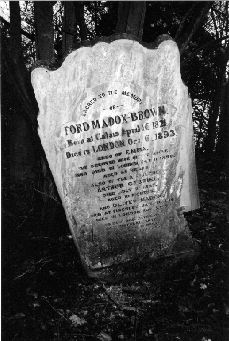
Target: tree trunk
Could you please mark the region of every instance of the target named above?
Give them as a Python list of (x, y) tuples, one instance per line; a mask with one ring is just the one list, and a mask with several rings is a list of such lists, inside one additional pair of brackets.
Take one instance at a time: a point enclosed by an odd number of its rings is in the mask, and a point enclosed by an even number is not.
[(214, 97), (215, 97), (210, 108), (209, 113), (209, 118), (208, 122), (207, 135), (204, 144), (205, 148), (204, 146), (205, 153), (207, 157), (211, 157), (211, 156), (215, 149), (216, 135), (216, 124), (219, 113), (219, 98), (218, 100), (219, 95), (216, 93)]
[(36, 118), (37, 112), (37, 106), (34, 94), (26, 67), (24, 63), (21, 42), (21, 23), (19, 2), (9, 2), (10, 10), (10, 32), (9, 45), (6, 39), (3, 42), (4, 48), (3, 61), (5, 68), (5, 77), (8, 78), (4, 81), (10, 83), (13, 88), (12, 94), (16, 94), (17, 99), (19, 103), (14, 114), (10, 116), (10, 125), (12, 130), (9, 143), (10, 143), (9, 152), (10, 150), (10, 170), (11, 180), (14, 182), (20, 182), (28, 178), (33, 178), (35, 174), (31, 174), (34, 168), (38, 169), (38, 167), (34, 167), (36, 161), (33, 155), (37, 154), (41, 151), (40, 142), (38, 141), (37, 130), (37, 122)]
[(145, 1), (121, 1), (123, 2), (119, 2), (118, 9), (118, 19), (116, 27), (116, 33), (125, 33), (130, 34), (137, 38), (137, 39), (141, 40), (143, 33), (143, 27), (145, 15), (146, 6)]
[(216, 153), (219, 160), (219, 167), (223, 168), (228, 171), (229, 171), (229, 83), (228, 78), (226, 78), (227, 67), (229, 55), (229, 46), (228, 44), (224, 51), (223, 57), (224, 71), (224, 77), (222, 78), (221, 99), (221, 107), (219, 119), (219, 129), (218, 142), (216, 148)]
[(218, 159), (220, 169), (224, 170), (228, 170), (229, 168), (229, 82), (227, 79), (227, 83), (224, 86), (223, 96), (219, 121), (219, 136), (217, 145), (216, 150), (216, 152)]
[(8, 128), (11, 132), (8, 142), (9, 144), (9, 164), (10, 170), (9, 174), (10, 178), (13, 183), (17, 183), (34, 181), (36, 176), (35, 169), (36, 159), (33, 146), (31, 142), (33, 133), (29, 127), (28, 123), (25, 119), (21, 113), (21, 109), (18, 105), (16, 112), (12, 109), (10, 120), (10, 125)]
[(87, 40), (87, 28), (84, 17), (84, 3), (81, 1), (76, 1), (72, 3), (74, 3), (75, 11), (76, 22), (79, 27), (80, 31), (80, 36), (81, 42)]
[(76, 22), (75, 9), (74, 5), (72, 1), (65, 1), (64, 4), (64, 11), (63, 30), (62, 49), (62, 54), (63, 56), (69, 52), (73, 47), (74, 37), (76, 34)]
[[(48, 65), (54, 61), (54, 37), (53, 18), (53, 14), (52, 3), (47, 1), (46, 2), (36, 1), (34, 3), (34, 14), (36, 33), (36, 49), (38, 57), (45, 65)], [(41, 217), (42, 225), (45, 230), (55, 234), (54, 226), (58, 207), (57, 203), (59, 199), (53, 177), (49, 168), (46, 158), (42, 157), (41, 160), (42, 177), (41, 178), (41, 189), (43, 202), (43, 206), (41, 212)]]
[(228, 52), (224, 54), (220, 60), (220, 64), (218, 78), (216, 81), (215, 93), (214, 98), (212, 102), (212, 106), (210, 110), (208, 124), (208, 129), (207, 134), (204, 145), (205, 145), (205, 152), (208, 157), (211, 157), (212, 154), (215, 149), (216, 139), (216, 125), (219, 114), (220, 108), (222, 101), (222, 92), (225, 79), (227, 63), (227, 58), (226, 58), (229, 51)]
[(37, 55), (38, 59), (50, 63), (54, 61), (54, 39), (53, 16), (53, 12), (52, 3), (48, 1), (34, 1), (34, 16), (36, 33), (37, 45)]
[(27, 117), (34, 131), (37, 127), (37, 122), (36, 118), (37, 114), (37, 105), (28, 72), (24, 63), (23, 58), (21, 42), (21, 23), (19, 2), (15, 1), (9, 3), (10, 7), (10, 44), (6, 46), (4, 50), (6, 54), (4, 61), (7, 69), (8, 74), (10, 78), (11, 82), (15, 88), (19, 99), (23, 107)]
[(201, 1), (203, 2), (196, 2), (187, 13), (187, 14), (183, 19), (178, 29), (175, 37), (175, 41), (177, 42), (180, 52), (181, 56), (185, 50), (196, 32), (203, 22), (206, 17), (207, 14), (213, 3), (214, 2), (205, 2)]

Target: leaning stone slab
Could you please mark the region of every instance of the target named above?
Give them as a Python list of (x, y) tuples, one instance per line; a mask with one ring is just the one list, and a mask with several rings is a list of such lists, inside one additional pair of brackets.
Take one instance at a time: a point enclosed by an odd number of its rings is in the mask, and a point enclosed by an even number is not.
[(148, 255), (155, 257), (168, 252), (179, 234), (188, 234), (187, 225), (182, 212), (192, 210), (199, 207), (194, 154), (191, 101), (188, 95), (188, 90), (181, 80), (180, 69), (180, 56), (176, 43), (171, 40), (163, 41), (156, 49), (150, 49), (131, 39), (119, 39), (109, 43), (99, 42), (92, 47), (82, 47), (68, 55), (62, 66), (53, 72), (39, 67), (32, 72), (32, 82), (39, 107), (39, 135), (63, 205), (69, 225), (82, 260), (89, 272)]

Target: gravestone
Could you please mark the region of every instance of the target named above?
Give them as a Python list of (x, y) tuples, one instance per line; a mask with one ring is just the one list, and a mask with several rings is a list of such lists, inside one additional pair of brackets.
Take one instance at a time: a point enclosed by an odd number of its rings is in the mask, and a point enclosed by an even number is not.
[(154, 257), (167, 252), (180, 234), (188, 234), (187, 225), (182, 212), (199, 208), (194, 154), (191, 101), (188, 95), (188, 90), (182, 81), (180, 73), (180, 56), (176, 43), (171, 40), (162, 41), (157, 48), (148, 48), (131, 39), (118, 39), (111, 42), (99, 42), (89, 47), (82, 47), (68, 55), (62, 66), (53, 72), (39, 67), (32, 72), (32, 82), (39, 107), (39, 135), (62, 202), (70, 228), (82, 260), (89, 272), (147, 255)]

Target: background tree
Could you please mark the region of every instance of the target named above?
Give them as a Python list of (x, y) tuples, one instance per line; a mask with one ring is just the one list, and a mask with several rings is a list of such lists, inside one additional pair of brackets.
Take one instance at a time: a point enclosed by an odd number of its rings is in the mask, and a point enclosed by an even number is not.
[[(40, 2), (26, 1), (0, 1), (0, 20), (2, 44), (2, 211), (2, 238), (3, 244), (2, 263), (3, 339), (10, 340), (102, 340), (153, 340), (179, 339), (184, 340), (228, 340), (228, 302), (227, 298), (228, 280), (224, 278), (228, 252), (228, 217), (225, 213), (227, 176), (225, 172), (229, 146), (228, 75), (228, 2), (158, 1), (137, 2), (97, 1), (44, 1)], [(49, 65), (50, 70), (59, 67), (68, 53), (96, 37), (108, 36), (123, 33), (132, 33), (133, 38), (152, 44), (160, 34), (168, 34), (177, 42), (181, 52), (181, 77), (188, 87), (193, 105), (193, 117), (201, 202), (201, 209), (187, 216), (191, 233), (201, 244), (201, 253), (195, 265), (183, 263), (167, 271), (160, 259), (151, 266), (147, 263), (137, 267), (137, 263), (132, 264), (137, 280), (131, 279), (131, 285), (109, 286), (109, 292), (104, 292), (105, 286), (89, 283), (82, 278), (82, 272), (76, 257), (76, 250), (70, 236), (63, 209), (55, 192), (55, 188), (37, 132), (37, 118), (38, 110), (30, 80), (30, 74), (34, 65)], [(166, 264), (170, 263), (171, 259), (166, 259)], [(128, 276), (128, 270), (122, 277)]]
[[(126, 33), (151, 44), (160, 34), (169, 34), (178, 44), (181, 54), (181, 75), (190, 92), (194, 110), (193, 114), (196, 149), (200, 155), (217, 156), (221, 159), (221, 167), (224, 167), (227, 149), (228, 133), (228, 107), (227, 103), (228, 79), (227, 67), (228, 55), (228, 2), (222, 2), (115, 2), (111, 1), (99, 2), (62, 1), (29, 2), (10, 2), (10, 19), (1, 17), (3, 53), (2, 57), (4, 65), (3, 81), (7, 90), (3, 95), (3, 125), (4, 135), (3, 149), (5, 156), (6, 177), (9, 181), (19, 183), (23, 178), (32, 179), (32, 188), (39, 192), (43, 199), (43, 207), (55, 206), (58, 201), (50, 172), (37, 133), (37, 116), (38, 110), (30, 80), (30, 73), (33, 65), (49, 65), (50, 68), (59, 66), (69, 51), (78, 47), (86, 40), (90, 40), (96, 37), (107, 36), (117, 33)], [(15, 102), (11, 100), (12, 90), (15, 95)], [(47, 212), (42, 209), (44, 218)]]

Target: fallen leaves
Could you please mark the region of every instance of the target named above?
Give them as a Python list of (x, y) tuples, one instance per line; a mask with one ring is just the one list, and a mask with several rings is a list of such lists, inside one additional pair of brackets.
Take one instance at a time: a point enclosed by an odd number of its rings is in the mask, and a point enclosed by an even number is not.
[(75, 328), (76, 327), (81, 326), (87, 323), (87, 322), (84, 318), (80, 318), (80, 317), (74, 314), (70, 316), (69, 319)]
[[(31, 232), (24, 234), (29, 239), (17, 241), (18, 249), (13, 248), (13, 258), (10, 253), (5, 268), (10, 269), (10, 276), (5, 280), (4, 309), (6, 313), (3, 317), (3, 328), (7, 334), (4, 339), (70, 341), (68, 340), (87, 341), (98, 340), (102, 341), (123, 340), (165, 341), (169, 340), (206, 341), (227, 341), (223, 335), (224, 329), (226, 335), (229, 315), (229, 307), (226, 301), (228, 293), (226, 278), (229, 238), (228, 227), (224, 210), (224, 193), (217, 193), (211, 196), (214, 191), (208, 188), (208, 180), (205, 175), (206, 186), (201, 193), (201, 209), (190, 213), (187, 216), (192, 234), (199, 242), (201, 250), (197, 260), (193, 263), (181, 262), (177, 263), (159, 261), (152, 264), (146, 262), (137, 267), (136, 263), (128, 265), (128, 269), (124, 274), (120, 273), (121, 280), (111, 284), (91, 281), (84, 278), (76, 261), (75, 249), (71, 237), (65, 235), (54, 239), (34, 235), (37, 225), (33, 223)], [(24, 258), (20, 256), (21, 249), (19, 245), (23, 245), (23, 249), (30, 248), (33, 252), (31, 258), (26, 252)], [(15, 240), (21, 236), (16, 235)]]
[(98, 336), (97, 335), (97, 340), (104, 341), (112, 341), (112, 337), (108, 334), (104, 332), (100, 332)]
[(207, 289), (207, 285), (203, 283), (200, 283), (200, 289), (202, 290), (206, 290)]

